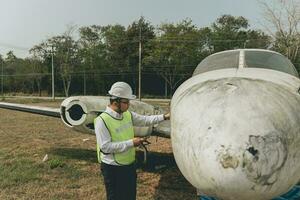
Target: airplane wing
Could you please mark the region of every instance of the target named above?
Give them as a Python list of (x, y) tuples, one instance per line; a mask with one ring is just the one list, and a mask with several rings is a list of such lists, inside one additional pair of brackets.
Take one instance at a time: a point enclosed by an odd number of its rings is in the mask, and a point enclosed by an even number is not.
[[(76, 131), (87, 133), (94, 134), (94, 119), (103, 112), (108, 104), (108, 99), (100, 97), (92, 97), (82, 96), (80, 97), (70, 97), (64, 100), (61, 104), (60, 108), (54, 108), (28, 105), (12, 103), (0, 102), (0, 108), (15, 110), (25, 112), (59, 118), (61, 118), (65, 125), (70, 128)], [(145, 136), (152, 135), (169, 138), (170, 136), (170, 121), (165, 121), (159, 124), (149, 127), (134, 127), (136, 137), (137, 136)], [(137, 101), (133, 101), (131, 104), (130, 110), (136, 112), (140, 114), (147, 115), (160, 114), (164, 112), (161, 109), (146, 103)]]
[(60, 109), (58, 108), (53, 108), (37, 106), (33, 106), (21, 104), (9, 103), (4, 102), (0, 102), (0, 108), (15, 110), (20, 111), (26, 112), (43, 115), (53, 117), (59, 118), (61, 117), (60, 113)]

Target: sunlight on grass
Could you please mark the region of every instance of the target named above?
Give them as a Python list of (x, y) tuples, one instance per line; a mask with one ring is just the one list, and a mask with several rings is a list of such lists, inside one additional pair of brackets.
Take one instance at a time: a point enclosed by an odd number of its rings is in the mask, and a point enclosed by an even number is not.
[(42, 169), (43, 168), (32, 161), (25, 159), (19, 158), (21, 159), (16, 158), (18, 159), (8, 160), (3, 161), (5, 160), (0, 159), (0, 188), (10, 187), (12, 186), (16, 186), (32, 181), (36, 180), (40, 177), (38, 176)]
[[(63, 175), (61, 178), (65, 177), (69, 179), (77, 180), (81, 178), (84, 173), (77, 169), (76, 166), (71, 163), (67, 164), (66, 160), (62, 158), (53, 158), (47, 162), (41, 163), (27, 159), (20, 155), (9, 160), (8, 157), (13, 157), (8, 154), (0, 150), (0, 188), (5, 188), (9, 187), (22, 185), (28, 182), (37, 181), (43, 181), (43, 175), (47, 174), (49, 175), (58, 173)], [(79, 186), (74, 186), (75, 188)]]
[(53, 159), (48, 162), (51, 169), (53, 169), (59, 167), (64, 167), (65, 164), (64, 164), (62, 160), (58, 159)]
[[(77, 199), (84, 200), (94, 200), (105, 199), (105, 188), (97, 160), (96, 149), (96, 142), (94, 137), (78, 133), (66, 128), (60, 120), (31, 114), (8, 110), (0, 109), (0, 120), (1, 124), (0, 135), (0, 200), (18, 199), (47, 200), (73, 200)], [(171, 149), (170, 141), (166, 139), (158, 139), (153, 137), (149, 140), (153, 143), (149, 147), (149, 151), (168, 152), (165, 156), (161, 156), (162, 153), (154, 154), (160, 162), (154, 162), (151, 169), (158, 165), (168, 166), (166, 168), (158, 170), (148, 170), (147, 167), (138, 169), (138, 195), (137, 199), (141, 200), (156, 199), (167, 199), (171, 200), (180, 199), (195, 199), (195, 191), (182, 177), (179, 171), (174, 167), (175, 161), (169, 166), (168, 159)], [(6, 97), (5, 101), (33, 104), (41, 106), (47, 106), (59, 107), (59, 101), (28, 100), (8, 99)], [(43, 159), (47, 153), (49, 159), (43, 163)], [(89, 136), (89, 141), (84, 142), (82, 141)], [(169, 177), (174, 177), (171, 182)], [(148, 160), (152, 161), (151, 155)], [(184, 189), (178, 189), (179, 186)], [(177, 179), (181, 181), (178, 183)]]

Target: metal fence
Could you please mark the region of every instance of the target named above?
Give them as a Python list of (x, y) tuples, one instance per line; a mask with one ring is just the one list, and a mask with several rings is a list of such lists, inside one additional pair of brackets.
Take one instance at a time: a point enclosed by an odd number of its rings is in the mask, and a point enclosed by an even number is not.
[[(138, 77), (137, 73), (103, 73), (95, 71), (91, 72), (76, 72), (68, 74), (68, 81), (64, 80), (60, 74), (55, 74), (54, 79), (54, 97), (61, 97), (79, 95), (106, 95), (111, 85), (117, 81), (124, 81), (129, 83), (132, 87), (136, 95), (138, 92)], [(4, 73), (0, 75), (1, 79), (1, 96), (33, 96), (52, 97), (52, 73), (35, 73), (13, 74), (6, 74), (4, 70)], [(144, 72), (146, 73), (142, 73), (141, 90), (141, 97), (150, 97), (169, 98), (172, 94), (171, 88), (167, 81), (156, 73)], [(176, 74), (173, 78), (179, 80), (176, 87), (190, 76), (190, 74)]]

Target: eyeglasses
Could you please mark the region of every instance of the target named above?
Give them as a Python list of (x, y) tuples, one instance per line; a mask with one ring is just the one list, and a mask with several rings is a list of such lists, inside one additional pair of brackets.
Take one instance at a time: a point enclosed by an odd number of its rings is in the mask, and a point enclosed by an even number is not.
[(130, 102), (129, 100), (121, 100), (120, 103), (127, 104), (131, 103)]

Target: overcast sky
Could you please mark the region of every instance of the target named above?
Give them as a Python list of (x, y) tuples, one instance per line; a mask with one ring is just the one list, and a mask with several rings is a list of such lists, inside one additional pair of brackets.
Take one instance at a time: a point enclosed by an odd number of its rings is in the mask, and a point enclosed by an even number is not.
[(186, 18), (190, 18), (198, 27), (209, 26), (219, 17), (223, 14), (230, 14), (234, 16), (243, 16), (248, 19), (252, 28), (261, 28), (259, 22), (262, 17), (262, 10), (257, 0), (105, 0), (11, 0), (0, 0), (0, 54), (4, 54), (11, 48), (17, 56), (24, 57), (27, 53), (27, 49), (53, 36), (63, 33), (66, 29), (67, 25), (70, 24), (81, 26), (116, 24), (127, 26), (142, 15), (155, 26), (163, 22), (178, 22)]

